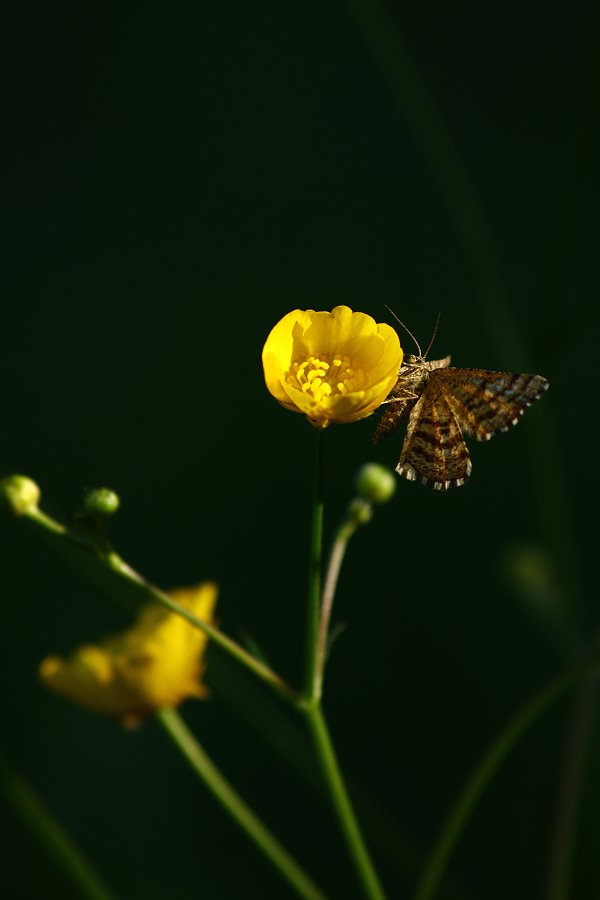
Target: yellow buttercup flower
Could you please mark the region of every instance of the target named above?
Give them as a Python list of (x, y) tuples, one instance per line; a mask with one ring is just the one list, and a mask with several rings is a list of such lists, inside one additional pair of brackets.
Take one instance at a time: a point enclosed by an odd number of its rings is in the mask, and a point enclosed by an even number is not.
[(391, 326), (376, 323), (372, 317), (352, 310), (345, 306), (337, 306), (331, 311), (296, 310), (287, 314), (272, 329), (263, 348), (262, 359), (266, 385), (271, 394), (287, 409), (304, 414), (315, 427), (325, 428), (332, 422), (352, 422), (364, 418), (380, 406), (396, 383), (403, 356), (398, 336)]
[[(204, 668), (202, 659), (207, 640), (205, 635), (182, 618), (157, 603), (151, 603), (140, 610), (136, 623), (131, 629), (107, 639), (97, 645), (84, 645), (75, 650), (68, 660), (49, 655), (40, 665), (40, 676), (46, 686), (76, 703), (91, 710), (120, 718), (126, 724), (133, 724), (158, 708), (176, 706), (187, 697), (206, 697), (207, 689), (200, 679)], [(175, 590), (169, 593), (175, 601), (201, 619), (211, 622), (217, 595), (217, 586), (208, 582), (195, 587)]]

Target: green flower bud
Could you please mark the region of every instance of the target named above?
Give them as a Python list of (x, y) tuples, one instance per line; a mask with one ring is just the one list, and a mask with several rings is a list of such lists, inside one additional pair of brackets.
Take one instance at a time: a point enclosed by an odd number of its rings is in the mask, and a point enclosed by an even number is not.
[(84, 507), (87, 513), (98, 518), (106, 518), (112, 516), (118, 509), (120, 504), (120, 500), (117, 494), (113, 491), (107, 488), (97, 488), (87, 492), (84, 498)]
[(359, 525), (366, 524), (371, 521), (373, 513), (371, 504), (367, 501), (356, 497), (349, 505), (348, 514), (351, 519)]
[(392, 497), (396, 488), (396, 480), (393, 473), (386, 468), (376, 463), (367, 463), (360, 468), (357, 474), (355, 483), (359, 496), (366, 500), (375, 503), (384, 503), (389, 501)]
[(41, 494), (40, 489), (34, 481), (26, 476), (12, 475), (0, 480), (0, 507), (6, 507), (14, 516), (22, 516), (37, 508)]

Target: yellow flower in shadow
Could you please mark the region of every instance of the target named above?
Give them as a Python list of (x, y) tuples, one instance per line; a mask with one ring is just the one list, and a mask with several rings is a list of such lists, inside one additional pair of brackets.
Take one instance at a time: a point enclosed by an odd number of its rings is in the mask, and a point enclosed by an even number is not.
[(332, 422), (352, 422), (364, 418), (380, 406), (396, 383), (403, 356), (398, 336), (391, 326), (376, 323), (372, 317), (352, 310), (345, 306), (337, 306), (331, 311), (296, 310), (287, 314), (272, 329), (263, 348), (262, 359), (266, 385), (271, 394), (287, 409), (304, 414), (315, 427), (325, 428)]
[[(158, 708), (176, 706), (187, 697), (205, 697), (209, 691), (200, 680), (204, 667), (203, 658), (207, 637), (184, 619), (155, 602), (142, 608), (133, 627), (96, 645), (84, 645), (75, 650), (68, 660), (49, 655), (40, 665), (40, 676), (44, 684), (55, 692), (88, 709), (120, 718), (124, 724), (134, 724)], [(217, 586), (208, 582), (193, 588), (183, 588), (169, 592), (172, 598), (199, 618), (211, 622), (217, 595)]]

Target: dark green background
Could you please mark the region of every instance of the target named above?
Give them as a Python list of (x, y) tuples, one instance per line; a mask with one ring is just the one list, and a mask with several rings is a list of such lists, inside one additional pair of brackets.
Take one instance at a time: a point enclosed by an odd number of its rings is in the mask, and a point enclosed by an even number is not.
[[(68, 521), (87, 488), (105, 483), (119, 492), (123, 506), (110, 531), (125, 559), (163, 587), (214, 578), (221, 586), (218, 616), (228, 634), (250, 633), (287, 678), (300, 680), (314, 433), (303, 419), (281, 409), (264, 389), (259, 352), (271, 326), (292, 308), (330, 309), (341, 302), (389, 322), (388, 303), (426, 345), (438, 311), (443, 312), (433, 357), (451, 353), (456, 365), (541, 372), (552, 388), (514, 432), (472, 449), (474, 473), (468, 486), (443, 496), (402, 480), (396, 497), (354, 541), (340, 582), (334, 618), (348, 625), (330, 660), (324, 707), (390, 898), (404, 898), (459, 788), (490, 741), (524, 700), (581, 653), (597, 629), (595, 569), (596, 465), (593, 437), (597, 366), (599, 21), (587, 7), (456, 3), (442, 9), (354, 3), (110, 4), (29, 7), (4, 29), (8, 97), (3, 109), (0, 475), (20, 470), (39, 481), (46, 510)], [(4, 520), (1, 529), (3, 752), (70, 832), (122, 898), (283, 898), (292, 895), (188, 772), (154, 723), (130, 733), (46, 694), (36, 681), (39, 660), (126, 624), (128, 615), (43, 546), (23, 524)], [(209, 651), (210, 703), (187, 703), (182, 711), (209, 753), (333, 897), (359, 896), (294, 716), (273, 730), (278, 703), (216, 650)], [(565, 700), (540, 722), (511, 758), (485, 796), (451, 863), (452, 880), (470, 900), (545, 898), (557, 796), (572, 708)], [(70, 889), (8, 808), (2, 808), (1, 893), (9, 898), (66, 898)], [(356, 468), (370, 458), (394, 467), (403, 436), (370, 447), (374, 419), (328, 432), (326, 535), (343, 514)], [(600, 897), (598, 733), (591, 704), (581, 809), (575, 836), (573, 898)]]

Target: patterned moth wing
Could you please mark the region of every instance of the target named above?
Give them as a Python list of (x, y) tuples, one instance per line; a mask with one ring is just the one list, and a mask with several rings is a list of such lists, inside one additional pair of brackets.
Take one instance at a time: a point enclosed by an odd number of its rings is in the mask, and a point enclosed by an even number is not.
[(374, 443), (396, 430), (404, 419), (409, 416), (408, 426), (399, 462), (396, 471), (408, 480), (418, 480), (436, 490), (444, 491), (464, 484), (471, 473), (471, 463), (463, 432), (480, 440), (489, 440), (497, 431), (505, 431), (517, 424), (524, 411), (548, 389), (548, 381), (541, 376), (449, 367), (450, 358), (429, 362), (421, 357), (407, 356), (407, 364), (400, 369), (397, 383), (387, 399), (385, 412), (373, 437)]

